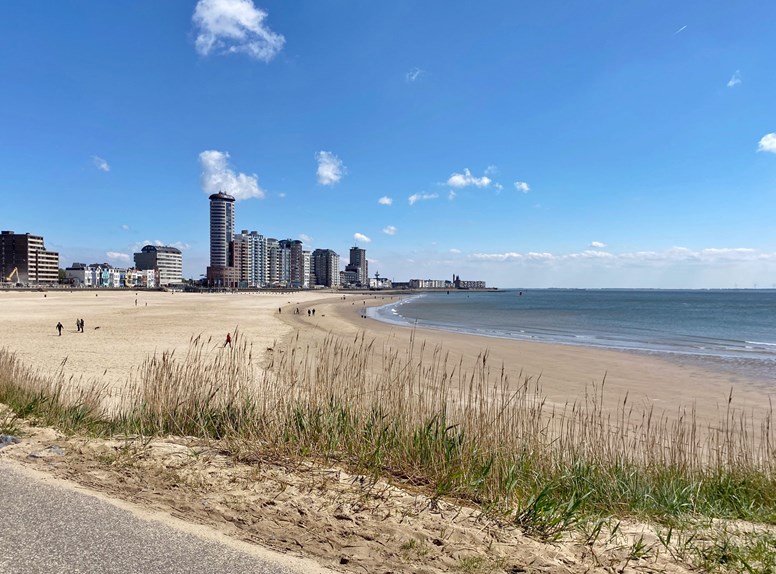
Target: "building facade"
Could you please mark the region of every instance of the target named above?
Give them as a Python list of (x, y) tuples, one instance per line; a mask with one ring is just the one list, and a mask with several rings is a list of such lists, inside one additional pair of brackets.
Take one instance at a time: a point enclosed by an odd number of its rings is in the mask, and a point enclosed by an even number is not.
[(134, 254), (135, 267), (139, 270), (154, 270), (157, 277), (157, 284), (163, 286), (174, 284), (180, 284), (182, 281), (182, 254), (180, 250), (174, 247), (164, 246), (145, 245), (140, 252)]
[(0, 236), (0, 277), (4, 281), (25, 284), (56, 284), (59, 280), (59, 254), (45, 249), (43, 237), (29, 234), (17, 234), (12, 231), (1, 231)]
[(368, 268), (368, 264), (366, 256), (366, 250), (355, 246), (350, 249), (349, 256), (349, 262), (345, 270), (349, 274), (346, 276), (349, 283), (363, 287), (367, 287), (369, 282)]
[(223, 192), (210, 195), (210, 265), (207, 269), (207, 281), (210, 286), (229, 288), (235, 288), (239, 281), (239, 276), (234, 267), (233, 241), (234, 237), (234, 210), (235, 198)]
[(147, 269), (143, 270), (134, 268), (126, 269), (114, 267), (107, 263), (86, 264), (76, 262), (65, 269), (65, 278), (73, 287), (96, 288), (155, 288), (159, 286), (158, 280), (158, 272), (154, 269)]
[(266, 238), (266, 274), (264, 280), (264, 286), (270, 286), (275, 287), (280, 286), (281, 276), (281, 254), (279, 242), (276, 238)]
[(306, 283), (308, 283), (305, 279), (305, 262), (303, 244), (300, 240), (285, 239), (279, 242), (280, 254), (280, 282), (281, 286), (293, 288), (303, 288)]
[(311, 280), (312, 262), (311, 251), (302, 251), (303, 263), (303, 283), (302, 288), (306, 289), (311, 287), (313, 284)]
[(312, 254), (312, 266), (315, 277), (315, 285), (330, 287), (338, 287), (340, 283), (339, 260), (339, 255), (335, 252), (329, 249), (315, 249)]

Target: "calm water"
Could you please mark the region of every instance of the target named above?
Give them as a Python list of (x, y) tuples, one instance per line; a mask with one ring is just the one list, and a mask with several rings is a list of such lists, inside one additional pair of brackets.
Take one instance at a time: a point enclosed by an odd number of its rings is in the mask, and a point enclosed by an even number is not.
[(687, 360), (708, 360), (725, 365), (735, 370), (776, 380), (776, 290), (726, 290), (710, 291), (666, 290), (529, 290), (521, 291), (506, 290), (497, 292), (446, 292), (416, 295), (395, 303), (368, 311), (371, 317), (385, 321), (489, 336), (599, 347), (669, 355)]

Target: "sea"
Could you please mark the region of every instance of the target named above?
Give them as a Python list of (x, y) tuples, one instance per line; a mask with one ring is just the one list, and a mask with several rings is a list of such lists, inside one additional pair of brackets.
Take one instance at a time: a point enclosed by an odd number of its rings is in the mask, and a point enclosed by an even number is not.
[(443, 291), (414, 294), (384, 306), (367, 309), (368, 316), (389, 323), (500, 338), (592, 347), (658, 355), (685, 363), (698, 363), (772, 381), (776, 388), (776, 290), (642, 290), (620, 289), (508, 289), (495, 291)]

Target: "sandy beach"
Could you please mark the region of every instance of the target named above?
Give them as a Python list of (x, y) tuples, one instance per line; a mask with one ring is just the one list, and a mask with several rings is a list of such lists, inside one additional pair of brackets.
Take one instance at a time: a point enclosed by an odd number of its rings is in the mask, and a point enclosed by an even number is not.
[(308, 337), (320, 336), (329, 332), (352, 338), (362, 331), (375, 340), (375, 348), (405, 349), (414, 337), (416, 348), (423, 341), (428, 348), (440, 347), (449, 354), (449, 364), (457, 364), (461, 359), (464, 368), (471, 368), (483, 352), (487, 352), (487, 359), (494, 375), (503, 368), (513, 384), (528, 377), (540, 380), (543, 392), (552, 403), (563, 405), (585, 397), (585, 393), (605, 382), (605, 405), (615, 410), (627, 395), (629, 404), (655, 408), (656, 412), (665, 412), (670, 418), (693, 406), (698, 420), (717, 421), (719, 414), (725, 410), (732, 390), (736, 408), (757, 412), (767, 409), (776, 388), (771, 381), (728, 370), (715, 369), (713, 365), (693, 364), (652, 355), (559, 344), (537, 343), (398, 326), (362, 317), (362, 308), (366, 306), (387, 304), (397, 295), (348, 295), (346, 300), (325, 300), (317, 303), (317, 311), (325, 320), (310, 322), (306, 315), (284, 315), (281, 321)]
[[(429, 572), (469, 571), (464, 566), (479, 563), (486, 572), (536, 571), (553, 574), (620, 571), (633, 560), (627, 549), (646, 540), (652, 549), (659, 546), (655, 528), (634, 519), (616, 523), (619, 535), (601, 539), (592, 555), (587, 545), (568, 542), (547, 544), (524, 535), (520, 528), (459, 503), (430, 498), (429, 492), (412, 484), (354, 475), (345, 468), (265, 455), (261, 449), (236, 461), (221, 444), (185, 436), (160, 436), (149, 438), (68, 436), (54, 429), (17, 422), (21, 442), (0, 449), (0, 458), (63, 478), (145, 509), (180, 518), (227, 536), (313, 559), (342, 572)], [(238, 339), (252, 345), (257, 368), (273, 353), (286, 352), (293, 346), (316, 348), (330, 336), (374, 341), (377, 367), (381, 354), (426, 345), (427, 352), (440, 345), (449, 356), (448, 362), (469, 370), (485, 351), (494, 376), (503, 368), (511, 382), (539, 378), (548, 401), (560, 405), (580, 399), (606, 376), (605, 408), (617, 409), (627, 392), (630, 404), (652, 406), (674, 417), (682, 406), (695, 406), (697, 417), (715, 424), (733, 386), (736, 406), (753, 410), (768, 408), (768, 382), (633, 353), (496, 339), (395, 326), (361, 317), (365, 306), (384, 304), (399, 296), (327, 292), (238, 294), (201, 294), (54, 290), (46, 292), (0, 292), (0, 347), (12, 350), (21, 360), (46, 374), (58, 371), (84, 381), (98, 380), (119, 390), (133, 369), (150, 355), (166, 351), (186, 352), (192, 337), (203, 336), (213, 356), (230, 351), (222, 346), (227, 332), (239, 332)], [(657, 552), (635, 562), (628, 571), (689, 572), (666, 553)], [(76, 318), (85, 320), (84, 333), (76, 331)], [(57, 320), (65, 325), (61, 337), (56, 330)]]
[[(488, 352), (488, 363), (495, 372), (503, 366), (511, 381), (516, 383), (526, 377), (540, 380), (549, 401), (561, 405), (577, 400), (605, 379), (606, 399), (612, 408), (622, 402), (627, 392), (629, 402), (676, 414), (678, 408), (695, 406), (698, 417), (716, 420), (720, 408), (725, 409), (732, 388), (736, 407), (756, 410), (767, 406), (772, 389), (769, 382), (738, 374), (633, 353), (481, 337), (430, 330), (415, 330), (361, 317), (364, 306), (386, 304), (399, 295), (347, 294), (317, 291), (280, 293), (196, 294), (162, 292), (51, 290), (44, 292), (0, 291), (0, 346), (13, 351), (25, 363), (47, 374), (60, 370), (68, 377), (96, 379), (114, 388), (123, 384), (132, 368), (140, 365), (148, 356), (165, 351), (185, 352), (192, 337), (202, 336), (213, 353), (222, 352), (226, 333), (237, 331), (242, 339), (252, 344), (258, 362), (269, 348), (298, 334), (304, 344), (315, 345), (330, 333), (351, 338), (362, 332), (375, 341), (375, 349), (405, 349), (411, 338), (431, 349), (439, 344), (449, 355), (451, 364), (461, 363), (469, 369), (484, 350)], [(80, 317), (85, 323), (84, 333), (76, 331), (76, 322)], [(57, 336), (57, 321), (65, 325), (61, 336)], [(315, 315), (307, 315), (314, 307)]]

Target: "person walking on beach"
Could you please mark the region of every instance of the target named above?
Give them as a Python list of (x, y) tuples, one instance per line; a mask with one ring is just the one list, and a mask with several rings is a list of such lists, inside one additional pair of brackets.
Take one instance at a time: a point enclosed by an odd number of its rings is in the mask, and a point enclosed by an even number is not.
[(82, 319), (80, 319), (80, 329), (83, 334), (84, 331), (85, 321)]
[(231, 334), (227, 332), (224, 347), (225, 349), (228, 345), (231, 349), (232, 347), (232, 343)]
[(62, 322), (58, 322), (56, 326), (59, 336), (61, 336), (63, 325), (60, 323)]
[(80, 319), (76, 319), (76, 324), (77, 332), (80, 332), (81, 328), (80, 327)]

